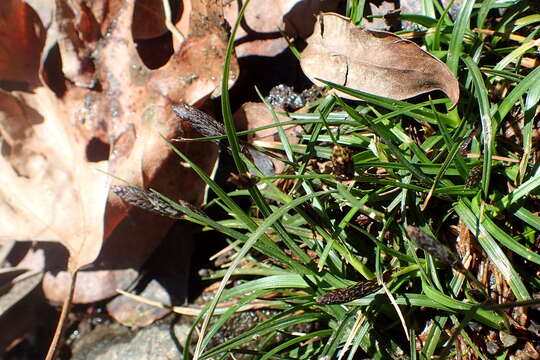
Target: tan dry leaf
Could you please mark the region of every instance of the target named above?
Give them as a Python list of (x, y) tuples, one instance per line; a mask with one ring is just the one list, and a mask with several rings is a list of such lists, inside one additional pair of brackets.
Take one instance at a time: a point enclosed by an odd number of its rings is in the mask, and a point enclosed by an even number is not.
[[(288, 44), (281, 33), (294, 38), (300, 37), (305, 38), (312, 33), (316, 15), (321, 12), (335, 11), (340, 0), (276, 0), (272, 1), (262, 0), (252, 0), (247, 7), (241, 26), (236, 35), (237, 44), (235, 50), (238, 57), (242, 57), (254, 55), (274, 57), (288, 48)], [(230, 1), (224, 7), (224, 16), (231, 26), (236, 22), (240, 2)]]
[[(398, 100), (406, 99), (435, 90), (442, 90), (455, 105), (459, 98), (459, 83), (445, 64), (420, 48), (414, 43), (387, 32), (369, 31), (357, 27), (347, 19), (337, 14), (326, 13), (319, 16), (312, 36), (307, 40), (308, 45), (302, 53), (301, 66), (305, 74), (316, 84), (322, 84), (317, 78), (362, 91)], [(338, 91), (340, 96), (352, 99), (356, 98)]]
[(42, 272), (38, 271), (18, 268), (10, 268), (6, 269), (0, 269), (0, 317), (2, 316), (11, 308), (27, 295), (41, 282)]
[[(199, 0), (185, 1), (181, 22), (189, 26), (186, 40), (159, 69), (149, 69), (142, 60), (132, 36), (134, 1), (109, 0), (95, 1), (90, 4), (57, 0), (56, 26), (51, 26), (46, 36), (58, 41), (58, 46), (48, 46), (46, 55), (34, 54), (36, 59), (43, 59), (41, 77), (45, 80), (32, 92), (1, 91), (0, 96), (0, 134), (3, 150), (0, 156), (0, 215), (3, 225), (0, 238), (59, 242), (69, 249), (71, 271), (93, 262), (92, 267), (80, 272), (75, 291), (74, 303), (93, 302), (115, 295), (115, 289), (128, 286), (122, 279), (133, 279), (133, 274), (154, 250), (173, 222), (131, 207), (109, 192), (112, 178), (97, 169), (102, 170), (142, 187), (152, 187), (172, 198), (200, 204), (204, 194), (204, 184), (191, 169), (183, 167), (161, 136), (170, 139), (182, 136), (178, 121), (172, 113), (171, 106), (177, 102), (201, 103), (220, 87), (223, 60), (228, 36), (221, 25), (221, 4)], [(217, 156), (217, 147), (206, 143), (183, 143), (177, 147), (209, 173)], [(45, 274), (43, 288), (49, 300), (59, 302), (66, 298), (70, 278), (64, 271), (55, 271)], [(10, 48), (11, 56), (24, 57), (18, 54), (27, 50), (22, 41)], [(17, 63), (9, 62), (5, 72), (9, 74), (11, 66), (18, 72)], [(41, 28), (38, 17), (32, 17), (35, 30)], [(237, 64), (233, 61), (231, 71), (237, 72)], [(21, 0), (8, 0), (20, 6)]]
[[(246, 102), (234, 113), (234, 120), (238, 131), (241, 131), (266, 126), (275, 123), (271, 112), (264, 103)], [(280, 139), (277, 128), (271, 128), (248, 135), (248, 142), (253, 143), (258, 142), (257, 145), (264, 147), (264, 142), (274, 145), (281, 140)], [(302, 132), (302, 127), (298, 125), (291, 125), (284, 128), (285, 132), (288, 137), (290, 143), (295, 144), (299, 141), (298, 135)], [(283, 162), (272, 158), (276, 174), (281, 173), (285, 166)], [(287, 117), (279, 114), (276, 114), (280, 122), (291, 120)], [(280, 152), (275, 152), (280, 156), (286, 157)]]
[(106, 191), (110, 178), (97, 170), (107, 171), (107, 162), (86, 163), (85, 158), (86, 143), (74, 127), (70, 126), (62, 109), (62, 105), (51, 91), (43, 87), (35, 88), (33, 94), (13, 92), (0, 92), (0, 133), (4, 140), (3, 155), (0, 159), (0, 171), (2, 175), (0, 182), (0, 199), (2, 203), (0, 213), (3, 220), (2, 237), (19, 240), (58, 241), (65, 245), (72, 255), (71, 263), (74, 269), (93, 261), (99, 252), (100, 246), (95, 244), (95, 239), (103, 236), (103, 217), (107, 195)]

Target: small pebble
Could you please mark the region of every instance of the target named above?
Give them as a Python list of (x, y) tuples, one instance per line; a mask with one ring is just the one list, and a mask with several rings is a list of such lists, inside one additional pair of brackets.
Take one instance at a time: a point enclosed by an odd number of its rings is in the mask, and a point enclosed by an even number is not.
[(513, 345), (517, 342), (517, 338), (511, 334), (507, 332), (503, 331), (499, 331), (499, 337), (504, 347), (507, 348)]

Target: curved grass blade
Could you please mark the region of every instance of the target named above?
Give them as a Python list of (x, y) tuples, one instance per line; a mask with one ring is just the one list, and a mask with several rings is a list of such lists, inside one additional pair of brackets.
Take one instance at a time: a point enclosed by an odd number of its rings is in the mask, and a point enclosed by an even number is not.
[(267, 218), (264, 221), (251, 235), (236, 256), (222, 280), (219, 287), (216, 292), (214, 298), (210, 304), (209, 309), (202, 326), (200, 341), (198, 342), (199, 346), (195, 349), (194, 358), (197, 359), (204, 350), (205, 346), (209, 341), (210, 339), (204, 337), (206, 327), (207, 327), (213, 312), (214, 311), (226, 285), (236, 268), (240, 262), (259, 238), (263, 236), (270, 226), (271, 226), (290, 210), (307, 201), (313, 198), (313, 197), (332, 193), (334, 191), (322, 191), (312, 194), (303, 196), (290, 202), (280, 208)]
[[(342, 86), (338, 84), (320, 79), (317, 79), (331, 88), (333, 88), (367, 102), (387, 109), (393, 111), (416, 105), (403, 101), (390, 99)], [(420, 121), (425, 121), (432, 124), (436, 124), (437, 122), (436, 116), (437, 116), (449, 126), (453, 128), (457, 126), (458, 122), (447, 115), (440, 112), (435, 116), (432, 111), (420, 108), (413, 110), (408, 110), (403, 113), (412, 118), (417, 119)], [(451, 101), (447, 99), (442, 99), (440, 103), (448, 103)]]
[(521, 81), (517, 85), (504, 99), (499, 106), (496, 114), (500, 123), (504, 118), (512, 108), (517, 101), (528, 91), (532, 88), (538, 89), (540, 86), (540, 67), (538, 67), (531, 72)]
[(361, 115), (349, 106), (339, 99), (337, 100), (340, 104), (351, 117), (356, 120), (361, 124), (364, 121), (368, 123), (370, 129), (376, 133), (383, 138), (386, 144), (392, 151), (394, 155), (398, 158), (399, 162), (403, 165), (413, 174), (420, 180), (428, 184), (432, 184), (433, 181), (428, 177), (414, 164), (409, 161), (398, 147), (394, 145), (392, 140), (393, 136), (385, 127), (374, 123), (366, 117), (361, 117)]
[(359, 312), (355, 307), (349, 309), (345, 314), (338, 319), (337, 324), (339, 326), (335, 326), (334, 331), (332, 335), (328, 340), (321, 354), (321, 358), (334, 358), (336, 352), (340, 344), (344, 343), (350, 330), (351, 325), (354, 320), (355, 315)]
[[(491, 111), (489, 105), (488, 92), (486, 88), (480, 72), (478, 68), (469, 56), (462, 58), (468, 67), (474, 84), (479, 106), (479, 112), (482, 126), (483, 144), (483, 159), (482, 188), (483, 198), (486, 199), (488, 195), (491, 174), (493, 146), (494, 139), (493, 135), (494, 131), (494, 126), (492, 123)], [(495, 123), (495, 127), (499, 126)]]
[(471, 317), (496, 329), (502, 329), (505, 325), (507, 320), (504, 316), (492, 311), (483, 309), (477, 304), (466, 303), (452, 298), (433, 288), (426, 283), (422, 283), (422, 287), (427, 297), (432, 300), (450, 309), (454, 312), (463, 313), (472, 312)]
[(259, 360), (265, 360), (269, 359), (276, 354), (285, 349), (293, 345), (301, 343), (305, 341), (313, 341), (313, 339), (328, 337), (333, 333), (333, 329), (323, 329), (325, 330), (320, 330), (300, 336), (298, 336), (290, 340), (276, 346), (269, 351), (264, 354)]
[(269, 319), (249, 330), (239, 336), (213, 348), (200, 357), (201, 360), (211, 358), (221, 353), (229, 351), (243, 344), (252, 340), (253, 336), (262, 336), (297, 324), (313, 322), (322, 319), (324, 315), (317, 313), (305, 313), (292, 316), (284, 316), (289, 314), (285, 313), (279, 315), (282, 319)]
[(452, 72), (456, 75), (458, 74), (458, 66), (460, 57), (462, 56), (463, 42), (465, 34), (469, 29), (469, 23), (471, 15), (475, 2), (475, 0), (466, 0), (461, 2), (460, 9), (456, 22), (455, 21), (448, 50), (448, 54), (446, 63)]

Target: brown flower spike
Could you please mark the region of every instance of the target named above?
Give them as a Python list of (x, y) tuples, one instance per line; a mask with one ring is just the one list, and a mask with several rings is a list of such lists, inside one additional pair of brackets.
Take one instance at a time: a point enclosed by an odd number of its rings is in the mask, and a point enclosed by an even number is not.
[[(131, 205), (153, 213), (157, 215), (164, 216), (177, 219), (184, 215), (184, 213), (176, 209), (161, 198), (158, 194), (132, 186), (114, 185), (110, 188), (115, 194), (127, 203)], [(179, 204), (195, 212), (200, 212), (195, 207), (185, 201), (179, 200)]]
[[(359, 281), (358, 283), (349, 287), (335, 289), (326, 293), (315, 300), (318, 304), (325, 305), (343, 304), (363, 297), (372, 293), (382, 288), (382, 286), (377, 279)], [(387, 270), (382, 276), (384, 282), (391, 279), (392, 275), (397, 269)]]
[(415, 227), (410, 225), (407, 228), (407, 235), (417, 246), (424, 250), (440, 262), (450, 266), (458, 271), (466, 271), (459, 257), (444, 245), (427, 234)]
[(182, 122), (182, 127), (184, 131), (194, 130), (199, 133), (203, 137), (221, 136), (225, 135), (225, 130), (222, 124), (217, 121), (209, 115), (193, 107), (186, 104), (180, 104), (172, 107), (172, 109), (177, 116)]

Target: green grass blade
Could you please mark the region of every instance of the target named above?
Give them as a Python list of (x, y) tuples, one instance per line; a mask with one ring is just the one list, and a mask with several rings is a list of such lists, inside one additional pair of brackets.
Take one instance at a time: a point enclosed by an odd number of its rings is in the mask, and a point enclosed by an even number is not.
[(454, 26), (448, 51), (447, 64), (451, 71), (456, 75), (458, 74), (458, 68), (459, 60), (463, 53), (463, 41), (466, 33), (469, 29), (469, 23), (475, 2), (475, 0), (466, 0), (461, 2), (460, 9), (456, 22)]
[(239, 142), (235, 127), (230, 104), (228, 86), (229, 88), (230, 64), (234, 49), (236, 33), (244, 16), (244, 13), (251, 0), (246, 0), (240, 9), (238, 15), (238, 17), (230, 33), (223, 66), (221, 89), (221, 100), (222, 114), (227, 137), (234, 161), (239, 173), (245, 173), (247, 170), (245, 165), (239, 155), (241, 151)]
[[(396, 100), (375, 95), (361, 91), (345, 87), (338, 84), (323, 80), (324, 79), (317, 79), (332, 88), (336, 89), (343, 92), (374, 105), (380, 106), (389, 110), (394, 111), (410, 106), (414, 108), (416, 105), (404, 101)], [(408, 111), (404, 111), (404, 114), (420, 121), (425, 121), (429, 123), (436, 124), (438, 120), (431, 110), (419, 109)], [(457, 121), (445, 114), (439, 112), (437, 115), (447, 126), (454, 127), (458, 125)], [(441, 103), (451, 104), (449, 99), (440, 99)], [(429, 101), (424, 104), (428, 105)]]
[(540, 86), (540, 67), (537, 67), (522, 80), (504, 99), (499, 106), (497, 113), (500, 122), (502, 121), (518, 100), (528, 91), (535, 89), (534, 91), (539, 91), (537, 90)]
[(493, 144), (494, 139), (493, 135), (494, 131), (494, 126), (492, 123), (491, 110), (489, 105), (488, 92), (486, 88), (479, 69), (470, 57), (464, 57), (463, 59), (470, 71), (475, 87), (476, 100), (478, 100), (480, 117), (482, 126), (483, 144), (483, 157), (482, 180), (481, 182), (484, 199), (486, 199), (488, 194), (490, 183), (492, 162)]
[(253, 336), (262, 336), (266, 334), (269, 334), (278, 330), (299, 324), (313, 322), (321, 319), (323, 315), (315, 313), (306, 313), (293, 316), (289, 316), (278, 320), (270, 321), (270, 319), (247, 331), (243, 334), (212, 349), (199, 358), (202, 360), (211, 358), (223, 352), (226, 352), (236, 348), (241, 345), (252, 340)]
[[(331, 191), (323, 191), (310, 195), (306, 195), (294, 200), (282, 207), (267, 218), (265, 220), (249, 238), (237, 254), (222, 280), (209, 307), (209, 311), (204, 320), (203, 325), (203, 330), (207, 327), (211, 317), (218, 303), (228, 281), (238, 265), (243, 258), (253, 246), (257, 240), (263, 236), (268, 229), (286, 213), (291, 209), (316, 196), (331, 193)], [(194, 357), (196, 358), (205, 350), (201, 339), (201, 345), (195, 351)], [(204, 340), (207, 342), (210, 340)]]

